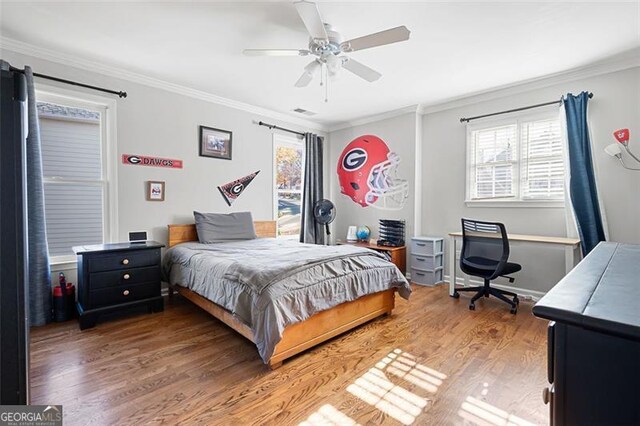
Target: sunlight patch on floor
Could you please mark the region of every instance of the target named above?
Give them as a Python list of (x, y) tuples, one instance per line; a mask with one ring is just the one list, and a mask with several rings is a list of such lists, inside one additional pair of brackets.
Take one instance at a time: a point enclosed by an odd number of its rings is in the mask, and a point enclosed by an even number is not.
[(347, 387), (347, 391), (369, 404), (392, 417), (405, 425), (411, 425), (428, 405), (429, 399), (418, 395), (392, 382), (387, 375), (388, 374), (404, 380), (430, 393), (435, 393), (442, 382), (448, 376), (420, 364), (416, 361), (416, 357), (399, 349), (396, 349)]
[(325, 404), (312, 414), (304, 421), (299, 424), (299, 426), (361, 426), (349, 417), (329, 404)]
[(464, 419), (472, 424), (483, 426), (534, 426), (534, 424), (487, 403), (476, 398), (468, 396), (462, 404), (458, 414)]

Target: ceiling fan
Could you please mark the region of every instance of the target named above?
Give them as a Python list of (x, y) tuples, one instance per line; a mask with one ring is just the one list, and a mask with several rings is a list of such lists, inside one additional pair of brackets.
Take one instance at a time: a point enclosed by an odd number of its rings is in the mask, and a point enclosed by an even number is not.
[(309, 40), (308, 49), (245, 49), (243, 54), (255, 56), (315, 56), (312, 62), (305, 66), (303, 73), (294, 85), (298, 87), (305, 87), (312, 81), (314, 76), (324, 65), (329, 75), (335, 75), (342, 67), (369, 82), (375, 81), (382, 77), (380, 73), (365, 65), (345, 55), (347, 53), (408, 40), (411, 33), (404, 25), (349, 40), (343, 41), (342, 35), (329, 24), (323, 22), (316, 3), (302, 0), (293, 3), (310, 36)]

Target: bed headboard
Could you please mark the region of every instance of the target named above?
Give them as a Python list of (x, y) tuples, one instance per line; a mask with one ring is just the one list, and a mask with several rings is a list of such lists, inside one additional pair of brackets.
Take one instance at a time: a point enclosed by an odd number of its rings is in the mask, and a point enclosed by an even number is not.
[[(167, 226), (169, 231), (168, 247), (172, 247), (176, 245), (184, 242), (197, 241), (198, 239), (195, 224), (171, 224)], [(276, 237), (276, 221), (254, 221), (254, 225), (257, 236), (260, 238)]]

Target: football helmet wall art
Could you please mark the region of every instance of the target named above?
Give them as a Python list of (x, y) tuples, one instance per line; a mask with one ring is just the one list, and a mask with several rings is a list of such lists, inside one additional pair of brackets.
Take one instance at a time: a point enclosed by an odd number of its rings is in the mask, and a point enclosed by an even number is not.
[(345, 147), (338, 161), (337, 170), (342, 194), (347, 195), (356, 203), (364, 207), (370, 206), (376, 208), (386, 210), (398, 210), (403, 207), (408, 197), (409, 189), (408, 182), (397, 177), (397, 169), (401, 158), (395, 153), (390, 151), (385, 142), (377, 136), (371, 135), (364, 135), (355, 139)]

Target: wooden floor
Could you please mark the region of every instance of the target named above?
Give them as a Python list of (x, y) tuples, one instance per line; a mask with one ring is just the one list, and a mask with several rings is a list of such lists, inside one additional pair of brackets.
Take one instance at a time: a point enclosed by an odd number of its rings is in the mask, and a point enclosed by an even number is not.
[(548, 407), (542, 404), (541, 392), (546, 383), (546, 322), (531, 316), (531, 305), (523, 301), (516, 316), (510, 314), (508, 306), (494, 299), (480, 299), (474, 312), (467, 310), (468, 297), (464, 295), (458, 300), (448, 297), (446, 285), (433, 288), (415, 286), (410, 302), (397, 298), (397, 307), (393, 315), (373, 321), (289, 360), (279, 370), (271, 371), (263, 365), (251, 343), (179, 296), (168, 302), (164, 313), (132, 315), (101, 323), (95, 328), (81, 332), (75, 323), (57, 324), (33, 329), (31, 348), (31, 392), (33, 404), (62, 404), (66, 425), (139, 424), (178, 424), (236, 425), (403, 424), (425, 425), (464, 424), (494, 425), (511, 424), (548, 424)]

